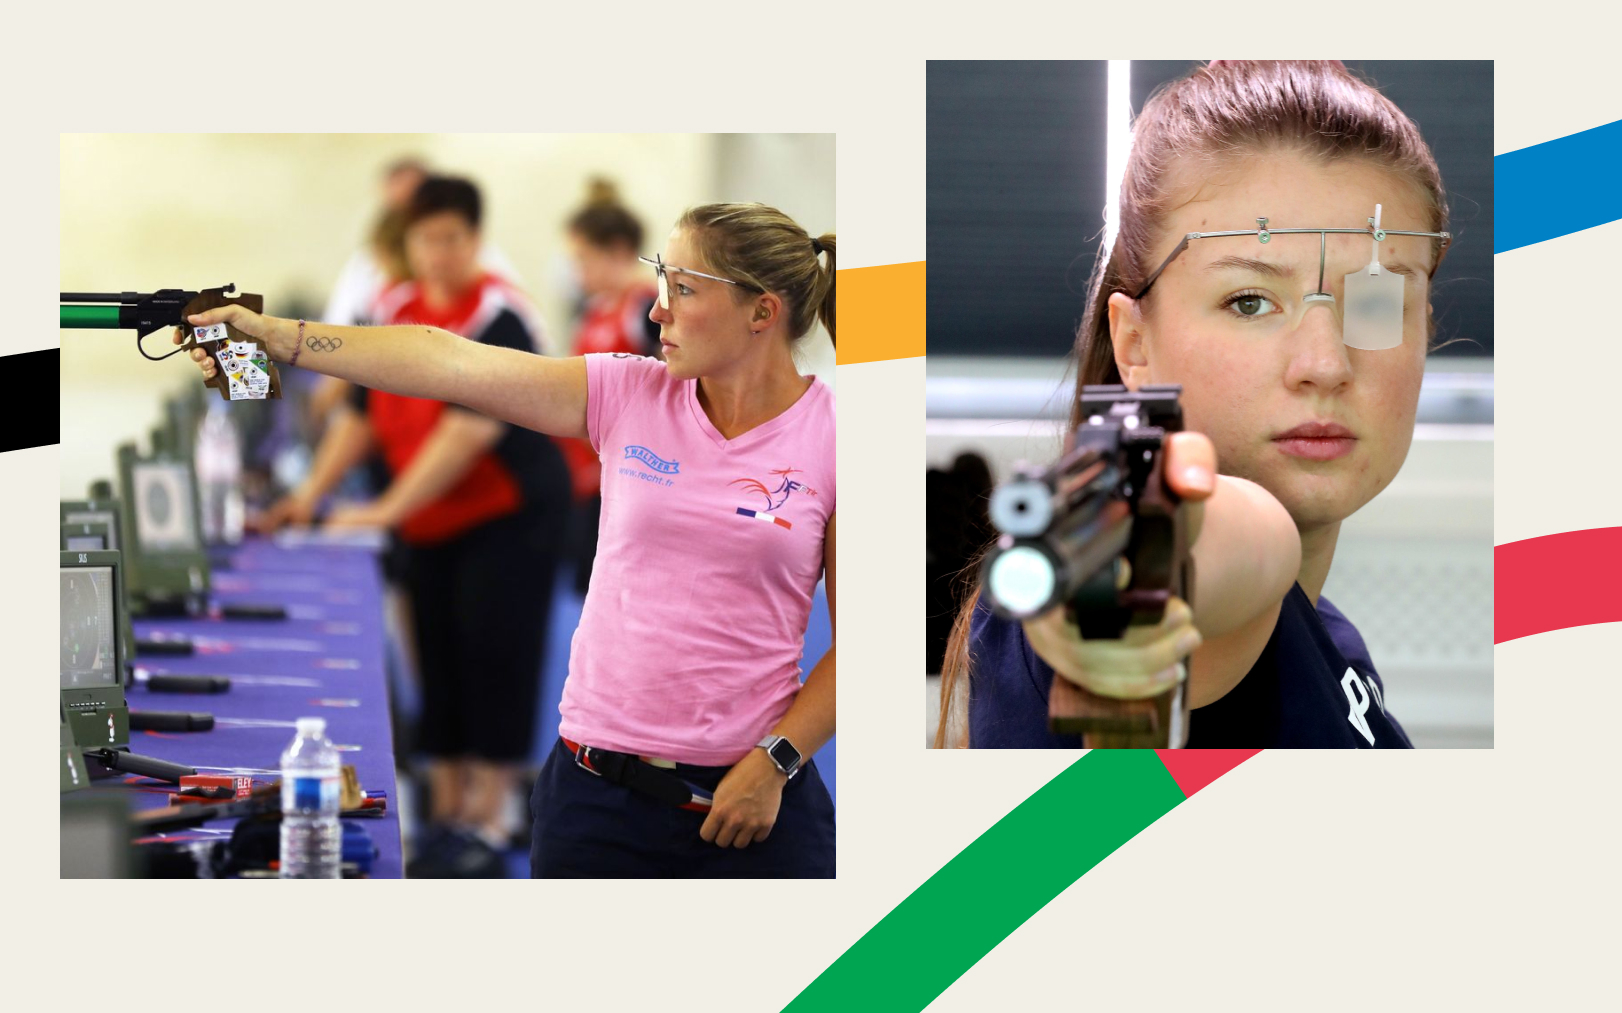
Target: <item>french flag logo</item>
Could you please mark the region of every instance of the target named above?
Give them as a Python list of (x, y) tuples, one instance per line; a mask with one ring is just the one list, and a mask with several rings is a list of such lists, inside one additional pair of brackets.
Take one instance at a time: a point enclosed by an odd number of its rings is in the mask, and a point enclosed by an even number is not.
[(776, 489), (770, 489), (760, 480), (752, 478), (742, 478), (732, 481), (729, 485), (742, 486), (746, 491), (762, 496), (766, 505), (766, 510), (756, 510), (740, 507), (736, 509), (737, 515), (756, 519), (777, 525), (785, 529), (792, 529), (790, 521), (777, 516), (773, 511), (780, 509), (795, 491), (804, 488), (803, 484), (790, 478), (792, 474), (800, 473), (797, 468), (774, 469), (770, 474), (782, 480)]
[(737, 514), (777, 525), (785, 529), (792, 529), (792, 524), (788, 520), (763, 511), (758, 511), (741, 507), (736, 509)]

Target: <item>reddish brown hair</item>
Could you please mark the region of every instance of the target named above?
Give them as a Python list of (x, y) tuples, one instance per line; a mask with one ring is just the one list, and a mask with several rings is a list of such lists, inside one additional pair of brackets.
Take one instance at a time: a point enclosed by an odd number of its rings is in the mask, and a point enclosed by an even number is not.
[[(1166, 252), (1165, 217), (1186, 197), (1187, 180), (1201, 178), (1237, 158), (1271, 152), (1291, 152), (1328, 162), (1360, 158), (1410, 182), (1430, 216), (1423, 231), (1445, 231), (1449, 213), (1437, 162), (1413, 121), (1375, 88), (1351, 74), (1340, 61), (1216, 61), (1156, 90), (1134, 123), (1131, 149), (1120, 189), (1119, 228), (1112, 248), (1102, 251), (1090, 282), (1088, 308), (1074, 342), (1077, 381), (1070, 426), (1078, 425), (1082, 385), (1121, 382), (1109, 330), (1108, 301), (1116, 291), (1133, 295)], [(934, 744), (946, 746), (949, 717), (966, 714), (967, 693), (957, 692), (970, 669), (969, 628), (978, 586), (970, 582), (947, 648), (941, 683), (941, 722)], [(1436, 241), (1432, 273), (1440, 259), (1440, 241)], [(977, 574), (978, 559), (966, 573)]]

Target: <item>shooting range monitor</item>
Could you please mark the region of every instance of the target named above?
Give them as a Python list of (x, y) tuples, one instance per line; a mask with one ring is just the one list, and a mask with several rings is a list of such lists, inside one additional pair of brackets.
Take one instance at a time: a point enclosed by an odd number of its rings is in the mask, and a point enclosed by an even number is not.
[(60, 789), (63, 793), (78, 790), (89, 786), (89, 775), (84, 758), (77, 746), (65, 707), (59, 707), (60, 715), (60, 735), (61, 749), (59, 761)]
[(60, 621), (61, 643), (60, 666), (61, 704), (74, 742), (80, 750), (101, 748), (128, 750), (128, 712), (123, 685), (124, 670), (120, 632), (122, 597), (120, 553), (110, 551), (64, 551), (60, 553)]
[(112, 528), (106, 522), (88, 523), (77, 524), (62, 524), (60, 549), (76, 551), (108, 551), (114, 542), (110, 533)]
[(94, 878), (98, 879), (139, 877), (144, 871), (141, 856), (131, 841), (129, 802), (120, 792), (85, 792), (62, 797), (60, 804), (60, 879)]
[[(62, 501), (61, 506), (61, 535), (60, 550), (65, 551), (118, 551), (119, 518), (117, 501), (107, 500), (90, 500), (86, 501)], [(125, 685), (128, 686), (128, 668), (135, 656), (136, 646), (127, 600), (120, 603), (120, 634), (126, 669)], [(123, 590), (128, 594), (127, 579)]]
[(132, 608), (140, 615), (197, 615), (205, 609), (209, 586), (209, 567), (202, 540), (194, 476), (190, 464), (165, 457), (139, 458), (132, 443), (119, 447), (120, 503), (124, 505), (121, 543), (128, 566)]
[[(119, 505), (116, 500), (108, 499), (66, 500), (60, 502), (60, 518), (63, 543), (60, 548), (84, 550), (92, 548), (107, 551), (119, 551), (120, 519)], [(104, 538), (106, 544), (99, 546), (77, 545), (66, 544), (70, 537), (79, 539)]]

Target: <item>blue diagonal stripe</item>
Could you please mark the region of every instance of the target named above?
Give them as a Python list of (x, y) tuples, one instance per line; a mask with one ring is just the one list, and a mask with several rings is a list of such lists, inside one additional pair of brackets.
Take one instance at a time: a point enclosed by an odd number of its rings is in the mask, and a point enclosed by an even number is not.
[(1622, 120), (1494, 157), (1495, 224), (1494, 253), (1504, 252), (1622, 219)]

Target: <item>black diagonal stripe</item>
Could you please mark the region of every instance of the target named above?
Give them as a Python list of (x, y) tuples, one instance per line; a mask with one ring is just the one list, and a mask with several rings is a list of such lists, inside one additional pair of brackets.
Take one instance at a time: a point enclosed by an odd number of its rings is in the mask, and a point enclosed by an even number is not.
[(0, 383), (4, 389), (4, 424), (0, 426), (0, 452), (59, 444), (59, 409), (49, 404), (42, 395), (45, 390), (59, 389), (59, 348), (36, 351), (0, 357)]

